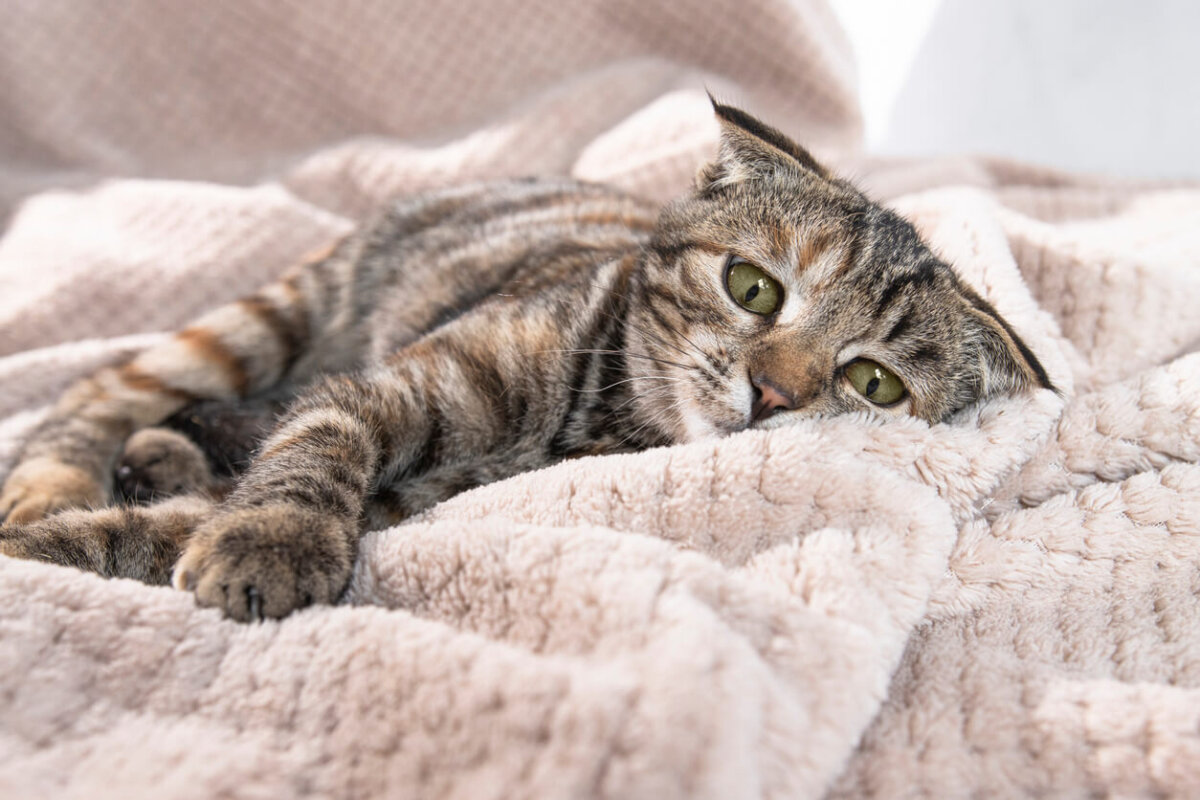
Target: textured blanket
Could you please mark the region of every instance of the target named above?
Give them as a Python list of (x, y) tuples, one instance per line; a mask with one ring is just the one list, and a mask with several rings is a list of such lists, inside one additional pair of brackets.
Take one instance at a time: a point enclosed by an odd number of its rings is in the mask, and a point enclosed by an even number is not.
[(159, 338), (204, 309), (246, 293), (343, 232), (390, 195), (473, 177), (564, 172), (664, 198), (681, 191), (716, 141), (704, 86), (771, 120), (915, 220), (928, 239), (1019, 331), (1062, 390), (973, 408), (945, 426), (844, 417), (633, 455), (579, 460), (468, 492), (407, 524), (366, 537), (346, 602), (247, 627), (195, 607), (189, 594), (0, 558), (0, 797), (449, 797), (453, 798), (1193, 795), (1200, 793), (1200, 187), (1118, 184), (978, 158), (889, 164), (860, 159), (850, 57), (828, 9), (807, 0), (436, 3), (133, 0), (119, 5), (40, 0), (8, 7), (0, 39), (0, 355), (0, 477), (10, 469), (23, 436), (70, 380)]

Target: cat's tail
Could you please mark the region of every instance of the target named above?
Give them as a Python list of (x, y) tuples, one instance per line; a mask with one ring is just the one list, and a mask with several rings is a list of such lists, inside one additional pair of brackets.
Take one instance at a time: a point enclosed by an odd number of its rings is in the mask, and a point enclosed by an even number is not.
[(104, 368), (70, 386), (26, 444), (20, 460), (0, 491), (0, 522), (19, 523), (37, 520), (59, 509), (105, 505), (110, 500), (114, 462), (126, 438), (142, 428), (158, 424), (185, 407), (202, 400), (234, 400), (259, 393), (318, 369), (329, 358), (352, 361), (353, 335), (348, 291), (360, 241), (351, 236), (250, 296), (208, 312), (159, 345), (147, 349), (122, 364)]

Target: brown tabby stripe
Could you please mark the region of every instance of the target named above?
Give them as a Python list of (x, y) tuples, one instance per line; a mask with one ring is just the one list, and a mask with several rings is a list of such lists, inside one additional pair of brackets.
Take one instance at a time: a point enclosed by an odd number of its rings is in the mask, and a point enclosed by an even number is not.
[(190, 327), (178, 333), (176, 338), (187, 345), (202, 359), (217, 366), (230, 381), (237, 396), (243, 397), (247, 394), (250, 383), (250, 376), (242, 360), (233, 353), (220, 339), (217, 334), (208, 329), (199, 327)]
[(343, 280), (342, 272), (347, 270), (348, 265), (336, 259), (330, 258), (310, 264), (307, 268), (307, 274), (311, 276), (315, 289), (313, 293), (317, 299), (328, 302), (342, 294), (351, 287)]
[(646, 232), (652, 232), (654, 228), (654, 219), (648, 219), (643, 215), (620, 212), (612, 212), (605, 214), (593, 214), (571, 217), (570, 222), (575, 225), (586, 226), (619, 226), (623, 230), (634, 230)]
[(835, 235), (829, 231), (819, 231), (803, 238), (798, 256), (798, 264), (801, 269), (805, 269), (817, 261), (836, 241)]
[(696, 239), (688, 239), (666, 242), (655, 240), (651, 245), (652, 250), (666, 263), (673, 262), (689, 250), (698, 250), (713, 255), (728, 255), (729, 247), (718, 243)]
[(937, 363), (943, 356), (943, 350), (938, 345), (931, 343), (924, 343), (919, 345), (913, 350), (908, 357), (914, 361), (923, 362), (928, 365)]
[(862, 231), (860, 226), (856, 226), (857, 229), (852, 231), (848, 239), (843, 259), (841, 260), (835, 273), (835, 278), (842, 278), (849, 275), (856, 265), (860, 263), (866, 240), (866, 236)]
[(187, 402), (193, 402), (198, 398), (185, 390), (167, 385), (162, 379), (141, 369), (134, 362), (129, 362), (117, 368), (116, 373), (118, 378), (128, 387), (137, 391), (168, 396)]
[(711, 306), (693, 299), (697, 294), (684, 294), (666, 285), (658, 283), (646, 283), (642, 285), (643, 297), (648, 303), (659, 302), (667, 307), (677, 310), (689, 322), (697, 322), (708, 319), (715, 319), (716, 313)]
[[(534, 198), (510, 211), (510, 216), (502, 219), (507, 224), (499, 224), (501, 220), (485, 218), (484, 222), (497, 224), (482, 226), (472, 239), (464, 240), (458, 227), (468, 215), (456, 216), (447, 222), (450, 227), (442, 233), (446, 240), (438, 244), (422, 241), (418, 252), (423, 260), (437, 261), (450, 257), (457, 251), (474, 248), (483, 240), (516, 241), (527, 247), (538, 228), (561, 232), (563, 226), (599, 227), (603, 225), (613, 228), (607, 232), (628, 242), (628, 229), (651, 232), (654, 219), (626, 210), (628, 204), (620, 204), (623, 208), (579, 214), (579, 200), (555, 195)], [(557, 246), (572, 240), (561, 236), (548, 236), (539, 243), (533, 238), (533, 246)], [(380, 241), (377, 246), (392, 249), (395, 243)], [(602, 231), (588, 231), (594, 234)]]
[[(516, 193), (497, 192), (471, 202), (465, 200), (456, 208), (450, 209), (439, 222), (449, 222), (456, 227), (481, 225), (546, 209), (577, 207), (593, 198), (613, 198), (612, 193), (604, 187), (570, 182), (552, 182), (548, 184), (539, 182), (518, 183)], [(431, 227), (436, 223), (427, 223), (425, 227)]]
[(907, 287), (911, 287), (918, 291), (933, 284), (936, 280), (936, 273), (931, 263), (918, 264), (914, 269), (895, 276), (880, 292), (876, 301), (875, 318), (882, 318), (901, 291)]
[[(307, 323), (295, 325), (276, 309), (273, 303), (261, 295), (256, 295), (237, 302), (248, 313), (260, 320), (272, 333), (278, 342), (283, 352), (283, 373), (287, 373), (306, 347)], [(302, 316), (296, 315), (302, 320)]]
[(74, 567), (110, 577), (130, 578), (153, 584), (168, 584), (171, 570), (200, 515), (210, 510), (208, 503), (198, 497), (149, 508), (106, 508), (91, 512), (71, 511), (19, 529), (0, 527), (0, 537), (10, 554)]
[(911, 327), (911, 319), (906, 308), (904, 315), (903, 313), (888, 330), (881, 339), (885, 342), (891, 342), (904, 337)]
[[(792, 244), (792, 232), (790, 228), (781, 225), (771, 227), (768, 234), (768, 251), (772, 258), (778, 261), (784, 261)], [(806, 251), (810, 241), (806, 240), (802, 246), (800, 262), (803, 266), (812, 260)]]

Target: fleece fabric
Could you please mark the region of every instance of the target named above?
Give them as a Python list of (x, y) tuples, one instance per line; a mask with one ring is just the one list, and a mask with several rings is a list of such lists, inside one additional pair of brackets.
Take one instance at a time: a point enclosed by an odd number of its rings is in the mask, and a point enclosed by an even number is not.
[(1200, 793), (1200, 194), (1197, 185), (1126, 184), (978, 157), (886, 162), (862, 157), (850, 53), (830, 11), (816, 0), (529, 0), (341, 3), (262, 0), (96, 4), (41, 0), (8, 7), (0, 40), (0, 444), (0, 478), (12, 467), (22, 439), (71, 380), (158, 340), (203, 310), (251, 292), (397, 194), (493, 175), (572, 174), (664, 199), (682, 192), (717, 140), (706, 89), (771, 121), (914, 221), (934, 247), (1000, 311), (1042, 360), (1058, 389), (971, 408), (947, 425), (847, 416), (625, 456), (580, 459), (462, 494), (404, 525), (366, 536), (345, 602), (250, 627), (227, 621), (179, 591), (0, 558), (0, 797), (684, 798), (966, 796), (1194, 796)]

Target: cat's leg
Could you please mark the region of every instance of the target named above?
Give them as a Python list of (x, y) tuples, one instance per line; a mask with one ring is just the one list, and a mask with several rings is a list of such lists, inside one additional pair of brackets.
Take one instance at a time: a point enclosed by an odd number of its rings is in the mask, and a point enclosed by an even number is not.
[(525, 302), (498, 298), (454, 320), (356, 376), (328, 376), (304, 390), (263, 444), (233, 491), (197, 530), (175, 569), (174, 585), (194, 591), (198, 602), (240, 620), (283, 616), (309, 603), (335, 601), (349, 580), (369, 502), (410, 506), (406, 490), (415, 490), (413, 509), (425, 507), (459, 490), (539, 467), (561, 457), (558, 443), (586, 432), (588, 414), (602, 414), (597, 386), (617, 390), (626, 384), (619, 361), (601, 361), (620, 351), (625, 284), (636, 261), (611, 261), (581, 284), (565, 284)]
[(201, 520), (212, 513), (213, 501), (205, 497), (193, 495), (174, 498), (150, 507), (112, 507), (93, 511), (69, 510), (27, 525), (0, 527), (0, 554), (20, 558), (71, 566), (110, 577), (130, 578), (154, 584), (168, 584), (173, 567), (184, 545)]
[(271, 436), (214, 517), (199, 527), (176, 568), (174, 583), (179, 588), (194, 591), (200, 604), (222, 608), (229, 616), (244, 621), (264, 617), (281, 617), (313, 602), (334, 602), (347, 582), (356, 552), (364, 504), (382, 464), (395, 457), (395, 450), (427, 435), (428, 420), (412, 389), (391, 392), (370, 381), (341, 377), (323, 380), (304, 393)]
[[(529, 398), (529, 362), (520, 355), (533, 347), (510, 346), (511, 360), (488, 351), (506, 334), (495, 332), (498, 326), (483, 325), (492, 334), (424, 339), (390, 364), (361, 377), (332, 377), (312, 386), (294, 404), (221, 507), (197, 531), (175, 570), (175, 586), (194, 591), (199, 603), (220, 608), (237, 620), (283, 616), (312, 602), (332, 603), (345, 587), (355, 557), (368, 496), (382, 487), (436, 470), (449, 463), (478, 463), (516, 433), (526, 413), (536, 413), (543, 397)], [(518, 464), (516, 454), (502, 460)]]
[(111, 497), (113, 468), (123, 442), (134, 432), (159, 423), (188, 405), (204, 399), (233, 400), (271, 388), (306, 358), (312, 343), (338, 338), (348, 316), (343, 307), (352, 300), (344, 289), (351, 267), (351, 258), (336, 251), (322, 261), (297, 268), (249, 298), (213, 310), (159, 346), (146, 350), (121, 365), (104, 368), (70, 387), (26, 443), (19, 460), (0, 492), (0, 519), (9, 525), (34, 521), (61, 509), (104, 506)]

